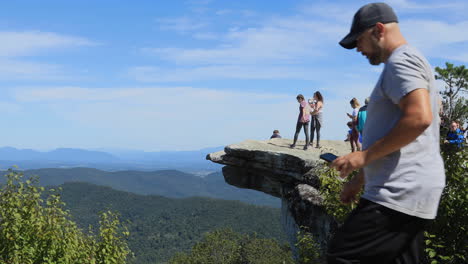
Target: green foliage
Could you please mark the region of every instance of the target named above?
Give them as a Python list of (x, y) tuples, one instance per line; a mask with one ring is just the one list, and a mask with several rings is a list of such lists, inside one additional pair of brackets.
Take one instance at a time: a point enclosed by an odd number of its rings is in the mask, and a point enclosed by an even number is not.
[(128, 245), (135, 255), (135, 259), (129, 263), (143, 264), (164, 263), (177, 252), (186, 251), (192, 248), (202, 238), (204, 233), (225, 227), (231, 228), (236, 232), (245, 234), (255, 232), (262, 238), (274, 238), (282, 242), (286, 240), (281, 226), (279, 209), (245, 204), (240, 202), (196, 197), (181, 199), (175, 199), (158, 196), (146, 196), (114, 190), (110, 188), (86, 183), (68, 183), (63, 185), (62, 196), (74, 219), (80, 228), (85, 228), (90, 225), (97, 226), (98, 220), (96, 212), (111, 210), (119, 213), (121, 221), (125, 222), (130, 232), (128, 239)]
[(205, 234), (203, 240), (196, 244), (189, 253), (178, 253), (168, 262), (171, 264), (277, 264), (294, 264), (289, 247), (279, 245), (277, 240), (260, 238), (255, 234), (251, 235), (245, 235), (234, 232), (232, 229), (221, 229)]
[(459, 66), (455, 66), (452, 64), (447, 62), (445, 68), (436, 67), (435, 69), (436, 73), (435, 78), (444, 82), (445, 86), (441, 94), (443, 98), (443, 109), (442, 118), (445, 123), (455, 120), (459, 120), (462, 124), (468, 121), (468, 101), (460, 94), (468, 92), (468, 69), (463, 65)]
[(128, 229), (124, 226), (122, 226), (116, 214), (110, 211), (108, 211), (101, 214), (100, 220), (99, 231), (99, 239), (95, 246), (96, 257), (97, 263), (103, 263), (107, 264), (116, 263), (125, 263), (126, 258), (131, 252), (128, 247), (126, 240), (129, 235)]
[(51, 189), (49, 195), (45, 200), (41, 197), (45, 189), (37, 186), (37, 177), (24, 181), (22, 174), (11, 171), (6, 176), (7, 180), (0, 190), (0, 263), (19, 264), (46, 263), (50, 264), (61, 263), (67, 264), (71, 263), (82, 264), (116, 264), (125, 263), (129, 252), (123, 236), (120, 232), (120, 224), (115, 215), (109, 212), (102, 215), (101, 230), (98, 238), (83, 233), (71, 219), (69, 212), (63, 209), (64, 204), (55, 190)]
[[(428, 228), (426, 234), (425, 247), (426, 256), (425, 263), (435, 264), (439, 263), (456, 264), (466, 263), (468, 254), (468, 147), (460, 149), (452, 146), (442, 145), (442, 155), (445, 164), (446, 182), (446, 186), (442, 195), (437, 218), (431, 224)], [(344, 182), (339, 179), (338, 172), (325, 166), (320, 169), (321, 193), (324, 199), (324, 205), (327, 213), (335, 218), (338, 223), (342, 222), (349, 213), (354, 208), (354, 204), (350, 205), (345, 205), (340, 202), (339, 196)], [(313, 259), (314, 255), (308, 256), (313, 250), (315, 243), (312, 237), (305, 233), (299, 236), (301, 242), (298, 246), (301, 253), (301, 258)]]
[(298, 253), (299, 257), (298, 261), (302, 264), (312, 264), (321, 263), (321, 256), (320, 252), (321, 252), (320, 246), (316, 242), (310, 232), (307, 232), (307, 228), (301, 226), (301, 231), (297, 235), (297, 242), (295, 246), (298, 248)]
[(342, 223), (346, 217), (355, 207), (360, 195), (356, 196), (356, 202), (348, 204), (343, 204), (340, 199), (341, 190), (343, 189), (343, 184), (344, 184), (357, 174), (357, 171), (353, 172), (344, 180), (341, 179), (338, 172), (334, 169), (332, 169), (323, 163), (318, 169), (317, 169), (321, 185), (320, 188), (320, 195), (324, 198), (323, 205), (328, 215), (332, 216), (338, 223)]
[(438, 263), (459, 264), (467, 262), (468, 250), (468, 151), (466, 147), (461, 149), (445, 147), (442, 150), (442, 155), (444, 159), (446, 176), (446, 186), (442, 195), (437, 218), (430, 225), (426, 234), (426, 249), (427, 257), (426, 262), (433, 264)]
[[(319, 164), (316, 170), (320, 180), (320, 193), (323, 199), (323, 205), (327, 214), (333, 217), (335, 221), (339, 224), (343, 223), (348, 214), (354, 209), (359, 199), (360, 194), (357, 195), (355, 202), (348, 204), (341, 203), (340, 196), (344, 184), (357, 174), (357, 171), (353, 172), (345, 179), (341, 179), (338, 172), (334, 169), (332, 169), (325, 164)], [(306, 227), (301, 227), (301, 232), (298, 234), (296, 246), (298, 250), (299, 263), (308, 264), (323, 263), (321, 251), (322, 251), (320, 247)]]

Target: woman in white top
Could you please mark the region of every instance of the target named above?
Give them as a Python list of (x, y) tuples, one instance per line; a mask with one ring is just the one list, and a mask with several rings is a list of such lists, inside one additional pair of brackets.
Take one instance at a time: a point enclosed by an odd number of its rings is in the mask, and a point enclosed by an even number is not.
[(323, 101), (323, 97), (319, 91), (316, 91), (313, 96), (313, 100), (309, 99), (309, 103), (313, 111), (311, 113), (311, 134), (310, 145), (313, 145), (314, 133), (314, 131), (316, 131), (317, 137), (316, 148), (320, 148), (320, 130), (323, 124), (323, 119), (322, 112), (324, 104)]

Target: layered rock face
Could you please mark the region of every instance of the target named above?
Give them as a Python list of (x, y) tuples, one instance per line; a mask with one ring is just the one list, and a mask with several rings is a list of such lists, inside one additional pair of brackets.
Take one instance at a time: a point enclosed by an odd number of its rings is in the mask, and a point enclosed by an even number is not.
[(320, 195), (320, 181), (317, 175), (318, 166), (324, 162), (319, 159), (320, 154), (324, 152), (330, 152), (340, 155), (348, 153), (350, 148), (345, 142), (321, 140), (322, 148), (318, 149), (310, 146), (308, 150), (302, 150), (304, 143), (299, 141), (294, 150), (288, 147), (293, 141), (289, 139), (272, 139), (264, 141), (247, 140), (243, 142), (226, 146), (223, 151), (207, 154), (207, 160), (226, 165), (223, 169), (223, 174), (226, 182), (237, 187), (257, 190), (282, 199), (282, 223), (292, 247), (295, 251), (296, 237), (299, 230), (306, 229), (311, 232), (321, 248), (325, 250), (330, 231), (334, 228), (335, 224), (332, 218), (326, 214), (321, 204), (323, 199)]

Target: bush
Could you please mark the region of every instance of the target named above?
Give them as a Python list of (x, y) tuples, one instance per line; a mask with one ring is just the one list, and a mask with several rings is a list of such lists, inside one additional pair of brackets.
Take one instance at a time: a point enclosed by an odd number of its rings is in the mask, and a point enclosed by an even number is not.
[(298, 250), (298, 262), (301, 264), (310, 264), (323, 263), (320, 246), (318, 244), (315, 240), (311, 233), (307, 231), (307, 227), (301, 227), (302, 230), (297, 234), (297, 241), (296, 246)]
[(205, 234), (203, 240), (196, 244), (189, 253), (178, 253), (168, 262), (171, 264), (294, 264), (290, 250), (287, 246), (280, 246), (277, 241), (273, 239), (258, 238), (256, 234), (250, 235), (240, 234), (235, 232), (230, 229), (222, 229)]
[[(340, 194), (343, 187), (343, 184), (356, 175), (356, 172), (351, 173), (344, 181), (339, 177), (339, 173), (334, 169), (332, 169), (325, 164), (320, 164), (316, 171), (320, 181), (320, 194), (323, 198), (323, 205), (325, 210), (328, 215), (332, 216), (338, 225), (343, 223), (348, 214), (355, 208), (357, 201), (349, 204), (343, 204), (340, 200)], [(308, 231), (308, 227), (301, 227), (301, 232), (298, 233), (296, 246), (298, 250), (298, 261), (302, 264), (309, 264), (324, 263), (322, 254), (322, 250), (319, 245), (315, 240), (312, 234)], [(358, 202), (360, 194), (355, 198)]]
[(466, 263), (468, 254), (468, 152), (467, 147), (459, 148), (443, 145), (442, 152), (442, 157), (444, 158), (446, 177), (446, 186), (443, 192), (439, 208), (437, 217), (430, 225), (426, 233), (426, 248), (425, 250), (427, 254), (426, 263), (434, 264), (439, 263), (457, 264)]
[(33, 178), (23, 181), (23, 174), (10, 170), (6, 177), (8, 182), (0, 187), (0, 263), (17, 264), (50, 263), (79, 264), (116, 264), (125, 263), (130, 252), (125, 241), (127, 234), (114, 213), (108, 212), (101, 214), (100, 231), (97, 237), (90, 234), (83, 233), (71, 219), (69, 212), (63, 209), (64, 204), (61, 200), (57, 190), (51, 189), (47, 198), (41, 198), (45, 192), (44, 187), (37, 187), (38, 178)]
[[(450, 145), (442, 145), (442, 149), (441, 153), (444, 160), (446, 177), (446, 186), (443, 192), (440, 203), (437, 217), (430, 225), (425, 233), (425, 249), (426, 255), (424, 263), (431, 264), (443, 263), (452, 264), (458, 264), (467, 263), (468, 249), (468, 152), (467, 147), (461, 148)], [(323, 204), (327, 213), (335, 218), (338, 223), (342, 223), (346, 217), (355, 206), (355, 204), (345, 205), (341, 203), (339, 197), (342, 187), (345, 181), (340, 180), (337, 171), (329, 168), (328, 166), (324, 166), (317, 171), (319, 171), (321, 186), (320, 190), (324, 200)], [(298, 245), (300, 263), (317, 263), (320, 258), (317, 252), (320, 252), (312, 236), (306, 232), (302, 232), (298, 237)]]
[(358, 194), (355, 202), (348, 204), (343, 204), (340, 199), (340, 195), (344, 184), (357, 174), (357, 171), (353, 172), (344, 180), (341, 179), (338, 172), (334, 169), (332, 169), (326, 165), (322, 164), (317, 170), (320, 180), (320, 193), (323, 198), (323, 205), (328, 215), (332, 216), (338, 224), (342, 224), (349, 213), (355, 208), (360, 195)]

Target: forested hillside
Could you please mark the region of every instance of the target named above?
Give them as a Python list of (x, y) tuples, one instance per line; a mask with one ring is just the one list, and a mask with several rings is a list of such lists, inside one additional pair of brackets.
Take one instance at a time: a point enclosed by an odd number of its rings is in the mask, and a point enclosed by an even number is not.
[(142, 264), (149, 263), (162, 263), (168, 259), (177, 252), (190, 249), (202, 236), (206, 232), (221, 228), (232, 228), (235, 232), (248, 233), (256, 232), (260, 237), (275, 238), (284, 243), (284, 236), (280, 224), (280, 209), (245, 204), (237, 201), (230, 201), (205, 198), (194, 198), (174, 199), (158, 196), (144, 196), (86, 183), (67, 183), (62, 186), (62, 198), (73, 217), (81, 227), (85, 228), (90, 224), (96, 227), (98, 212), (109, 209), (119, 213), (122, 222), (126, 222), (130, 232), (129, 243), (130, 248), (135, 254), (136, 258), (134, 263)]
[[(40, 184), (44, 186), (53, 185), (58, 185), (68, 182), (83, 182), (112, 187), (113, 189), (136, 193), (137, 194), (146, 194), (159, 195), (172, 198), (180, 198), (196, 196), (208, 197), (232, 200), (237, 200), (252, 204), (263, 205), (274, 207), (279, 207), (280, 203), (279, 199), (253, 190), (239, 189), (226, 183), (221, 172), (210, 174), (202, 178), (191, 174), (175, 170), (164, 170), (147, 172), (143, 171), (125, 171), (109, 172), (91, 168), (76, 168), (66, 169), (51, 168), (47, 169), (27, 170), (23, 173), (28, 177), (34, 175), (40, 176)], [(0, 182), (5, 180), (0, 177)]]

